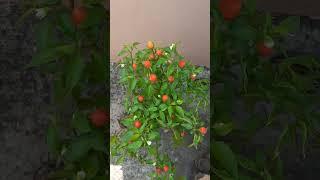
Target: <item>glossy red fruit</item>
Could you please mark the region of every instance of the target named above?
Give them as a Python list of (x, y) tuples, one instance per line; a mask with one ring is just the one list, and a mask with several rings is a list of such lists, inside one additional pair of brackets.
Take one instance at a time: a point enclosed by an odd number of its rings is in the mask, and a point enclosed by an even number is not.
[(91, 113), (90, 118), (92, 124), (97, 127), (102, 127), (106, 125), (109, 119), (107, 112), (103, 109), (99, 109), (95, 110), (95, 111)]
[(260, 43), (256, 43), (258, 44), (256, 45), (258, 53), (260, 56), (267, 57), (271, 55), (272, 55), (273, 49), (266, 46), (264, 42), (258, 42)]
[(133, 70), (135, 71), (137, 67), (137, 64), (133, 63), (132, 66)]
[(156, 168), (156, 172), (158, 175), (161, 174), (162, 171), (161, 168)]
[(180, 68), (184, 68), (186, 63), (184, 60), (180, 60), (178, 65)]
[(135, 122), (134, 120), (134, 125), (136, 128), (140, 128), (141, 126), (141, 121), (137, 120)]
[(174, 81), (174, 77), (173, 76), (169, 76), (168, 79), (169, 83), (173, 83)]
[(145, 101), (144, 100), (144, 96), (140, 95), (138, 97), (138, 101), (141, 102)]
[(220, 0), (218, 7), (221, 13), (225, 20), (232, 20), (238, 16), (240, 15), (240, 11), (242, 6), (242, 0)]
[(199, 130), (202, 135), (205, 135), (207, 132), (207, 128), (203, 127), (200, 127)]
[(169, 171), (169, 168), (166, 164), (163, 168), (164, 173), (165, 172)]
[(159, 49), (159, 50), (156, 51), (156, 53), (158, 56), (162, 56), (163, 55), (163, 51)]
[(144, 61), (144, 67), (148, 69), (151, 67), (151, 62), (147, 60), (148, 61)]
[(165, 103), (169, 98), (167, 95), (163, 95), (162, 97), (162, 101)]
[(79, 25), (84, 22), (87, 17), (87, 11), (85, 7), (75, 7), (72, 12), (72, 20), (75, 25)]
[(151, 82), (151, 83), (155, 83), (157, 80), (157, 76), (154, 74), (150, 74), (149, 79)]

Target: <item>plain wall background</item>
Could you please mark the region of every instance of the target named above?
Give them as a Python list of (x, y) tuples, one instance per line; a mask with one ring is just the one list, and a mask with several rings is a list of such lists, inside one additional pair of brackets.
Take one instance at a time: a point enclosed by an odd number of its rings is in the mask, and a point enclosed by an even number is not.
[(110, 45), (111, 61), (116, 61), (120, 59), (115, 55), (122, 49), (124, 44), (132, 43), (136, 41), (141, 43), (141, 46), (145, 46), (147, 41), (150, 40), (154, 41), (156, 46), (159, 45), (169, 45), (174, 42), (181, 42), (179, 50), (186, 58), (195, 64), (210, 66), (210, 0), (202, 0), (198, 1), (194, 0), (120, 0), (110, 0)]

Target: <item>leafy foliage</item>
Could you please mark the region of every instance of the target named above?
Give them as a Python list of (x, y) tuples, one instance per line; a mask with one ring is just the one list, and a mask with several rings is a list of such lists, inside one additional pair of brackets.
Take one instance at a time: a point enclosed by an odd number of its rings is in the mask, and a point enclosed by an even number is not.
[[(36, 23), (35, 35), (37, 51), (29, 65), (25, 68), (37, 68), (41, 71), (46, 73), (52, 77), (53, 87), (53, 104), (55, 111), (52, 115), (52, 121), (48, 129), (47, 142), (51, 153), (56, 159), (57, 168), (49, 175), (48, 179), (106, 179), (109, 175), (107, 170), (108, 158), (108, 145), (107, 140), (109, 136), (109, 129), (106, 124), (108, 117), (107, 113), (109, 97), (105, 92), (109, 66), (107, 62), (109, 57), (107, 39), (108, 35), (108, 13), (104, 8), (104, 1), (96, 0), (86, 0), (81, 2), (82, 6), (86, 11), (85, 20), (79, 24), (73, 23), (73, 10), (78, 7), (74, 6), (74, 1), (50, 0), (33, 0), (24, 2), (26, 12), (22, 17), (35, 13), (39, 20)], [(89, 87), (100, 87), (101, 90), (92, 92), (90, 91)], [(99, 108), (105, 109), (98, 111), (94, 115), (93, 111)]]
[[(315, 132), (319, 131), (318, 126), (319, 119), (315, 118), (319, 104), (316, 85), (319, 78), (319, 63), (311, 56), (288, 57), (285, 48), (280, 45), (280, 41), (290, 33), (299, 29), (300, 21), (299, 17), (289, 17), (278, 24), (272, 23), (272, 17), (267, 13), (263, 13), (255, 11), (255, 0), (243, 0), (240, 14), (232, 19), (224, 19), (222, 11), (233, 10), (225, 7), (221, 9), (220, 3), (225, 0), (213, 0), (211, 12), (212, 20), (212, 36), (211, 53), (213, 92), (213, 111), (211, 127), (212, 131), (211, 138), (214, 142), (210, 145), (213, 156), (212, 169), (215, 178), (220, 179), (283, 179), (282, 174), (281, 149), (289, 143), (295, 141), (298, 136), (301, 140), (301, 153), (305, 156), (308, 139)], [(281, 130), (278, 141), (270, 151), (258, 150), (257, 159), (252, 156), (244, 155), (242, 149), (250, 144), (257, 133), (266, 128), (273, 128)], [(236, 106), (238, 101), (243, 102), (244, 108), (240, 108), (248, 115), (244, 123), (237, 123), (242, 119), (233, 115)], [(263, 103), (264, 112), (257, 112), (258, 103)], [(283, 54), (282, 58), (272, 58), (274, 54)], [(285, 114), (290, 118), (284, 118)]]
[[(159, 168), (164, 168), (165, 164), (169, 167), (169, 171), (165, 173), (158, 173), (159, 177), (173, 179), (173, 164), (169, 162), (168, 157), (162, 155), (158, 152), (158, 148), (160, 136), (160, 129), (171, 132), (175, 141), (180, 141), (184, 138), (183, 132), (193, 136), (193, 142), (190, 146), (197, 147), (203, 139), (203, 135), (207, 132), (201, 132), (200, 128), (205, 126), (204, 122), (199, 118), (198, 113), (199, 109), (208, 106), (208, 89), (209, 81), (206, 79), (196, 79), (196, 76), (203, 71), (203, 68), (194, 66), (189, 62), (183, 61), (184, 57), (179, 54), (176, 48), (176, 43), (168, 47), (147, 48), (142, 50), (138, 50), (139, 43), (134, 43), (126, 46), (119, 53), (122, 59), (121, 64), (121, 77), (120, 82), (126, 87), (125, 108), (128, 116), (119, 122), (127, 129), (118, 136), (114, 136), (111, 142), (111, 148), (112, 155), (120, 157), (119, 162), (128, 155), (138, 158), (141, 162), (154, 165)], [(153, 159), (146, 159), (139, 153), (144, 149)], [(141, 123), (141, 127), (136, 125), (137, 121)], [(196, 108), (187, 108), (188, 104)], [(157, 173), (151, 175), (156, 178)]]

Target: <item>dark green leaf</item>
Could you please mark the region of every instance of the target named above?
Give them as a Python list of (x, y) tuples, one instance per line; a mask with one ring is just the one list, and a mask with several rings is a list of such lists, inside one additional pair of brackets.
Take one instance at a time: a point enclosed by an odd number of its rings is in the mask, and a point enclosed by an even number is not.
[(161, 111), (165, 111), (167, 109), (167, 105), (165, 104), (161, 104), (159, 107)]
[(49, 149), (50, 152), (54, 154), (58, 154), (59, 153), (60, 145), (61, 145), (60, 143), (60, 139), (58, 131), (56, 125), (55, 126), (52, 122), (48, 129), (47, 134), (47, 142)]
[(27, 68), (37, 66), (48, 63), (55, 60), (59, 59), (64, 56), (73, 54), (75, 47), (72, 43), (71, 45), (65, 45), (59, 46), (52, 48), (44, 50), (43, 50), (35, 55), (34, 55), (30, 64), (25, 67)]
[(137, 152), (137, 151), (142, 145), (142, 141), (138, 141), (134, 142), (128, 145), (128, 150), (130, 150), (132, 152)]
[(68, 90), (72, 90), (77, 84), (81, 77), (83, 70), (85, 66), (84, 61), (81, 57), (77, 56), (75, 57), (77, 58), (69, 60), (68, 67), (67, 65), (66, 80), (66, 85), (68, 88)]
[(295, 32), (299, 28), (300, 24), (300, 17), (296, 16), (290, 16), (284, 20), (278, 25), (274, 27), (274, 30), (275, 32), (285, 36), (286, 35), (289, 33)]
[(213, 157), (215, 161), (231, 175), (234, 179), (238, 179), (238, 170), (237, 161), (232, 151), (229, 147), (229, 146), (222, 142), (216, 141), (212, 143), (211, 149), (213, 153)]
[(156, 107), (150, 107), (148, 110), (148, 111), (153, 112), (158, 110), (158, 108)]
[(220, 136), (224, 136), (228, 134), (232, 131), (233, 127), (233, 123), (231, 122), (227, 123), (217, 123), (213, 125), (213, 133), (214, 133)]
[(189, 124), (182, 124), (180, 125), (186, 128), (186, 129), (191, 130), (193, 127)]
[(159, 114), (162, 121), (165, 121), (166, 119), (164, 114), (161, 110), (159, 113)]
[(184, 114), (184, 111), (180, 106), (176, 106), (175, 108), (178, 114), (182, 116), (183, 118)]
[(82, 134), (82, 133), (86, 133), (91, 131), (91, 129), (89, 121), (86, 116), (79, 112), (75, 112), (77, 113), (74, 113), (71, 123), (72, 127), (78, 132)]
[(90, 145), (91, 143), (91, 137), (87, 136), (82, 136), (73, 140), (68, 148), (68, 149), (65, 155), (66, 159), (70, 161), (74, 161), (78, 160), (86, 155), (89, 151), (91, 147)]
[(137, 82), (136, 78), (135, 80), (134, 78), (131, 82), (130, 87), (131, 90), (134, 90), (136, 86)]

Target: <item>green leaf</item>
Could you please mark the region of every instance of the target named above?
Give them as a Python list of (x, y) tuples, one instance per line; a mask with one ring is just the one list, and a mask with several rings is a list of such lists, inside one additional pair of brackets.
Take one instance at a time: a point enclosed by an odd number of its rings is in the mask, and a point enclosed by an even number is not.
[(163, 94), (165, 93), (168, 87), (168, 83), (163, 83), (161, 87), (160, 93)]
[(129, 48), (125, 47), (116, 55), (118, 56), (122, 56), (126, 54), (127, 52), (128, 54), (128, 49)]
[(245, 0), (245, 4), (244, 4), (249, 13), (252, 15), (256, 12), (256, 0)]
[(159, 114), (162, 121), (165, 121), (166, 119), (164, 114), (161, 110), (159, 113)]
[(134, 105), (131, 109), (130, 113), (131, 112), (133, 113), (136, 112), (139, 108), (139, 106), (138, 105)]
[(134, 120), (130, 118), (126, 118), (128, 119), (124, 119), (120, 121), (120, 123), (129, 128), (130, 127), (132, 126)]
[(69, 62), (67, 66), (66, 79), (66, 85), (68, 90), (72, 90), (77, 84), (81, 77), (83, 70), (85, 66), (84, 62), (82, 58), (78, 56), (75, 57), (77, 58), (69, 60)]
[(132, 131), (129, 131), (125, 132), (121, 138), (122, 142), (128, 142), (134, 134), (134, 132)]
[(183, 104), (183, 100), (179, 99), (176, 101), (178, 105), (179, 105)]
[(83, 134), (81, 133), (86, 133), (91, 131), (91, 129), (89, 121), (86, 116), (80, 113), (81, 112), (78, 112), (74, 113), (71, 123), (72, 126), (78, 133)]
[(140, 43), (139, 42), (135, 42), (131, 45), (134, 47), (138, 46)]
[(289, 126), (287, 125), (286, 125), (281, 134), (279, 138), (276, 146), (274, 152), (274, 154), (272, 159), (273, 159), (277, 158), (280, 152), (280, 149), (282, 145), (287, 138), (289, 134), (288, 135), (289, 130)]
[(160, 127), (166, 128), (166, 124), (162, 121), (161, 120), (157, 120), (157, 122), (162, 126)]
[(224, 136), (228, 134), (232, 131), (233, 127), (233, 123), (231, 122), (227, 123), (215, 123), (213, 126), (213, 133), (214, 133), (220, 136)]
[(91, 143), (91, 137), (87, 136), (80, 136), (72, 141), (69, 146), (65, 155), (65, 158), (70, 161), (74, 161), (78, 160), (86, 155), (89, 151), (91, 147), (90, 145)]
[(154, 87), (153, 89), (152, 85), (149, 85), (147, 89), (147, 96), (150, 97), (153, 95)]
[(305, 154), (305, 148), (307, 140), (308, 134), (308, 132), (307, 127), (305, 122), (301, 121), (299, 121), (299, 124), (301, 128), (302, 134), (302, 151), (303, 157), (307, 156)]
[(41, 51), (35, 55), (34, 55), (30, 64), (25, 67), (27, 68), (33, 67), (48, 63), (55, 60), (59, 59), (64, 56), (73, 54), (75, 47), (73, 44), (69, 44), (67, 45), (63, 45), (47, 49)]
[(97, 174), (100, 168), (100, 162), (99, 157), (95, 154), (92, 153), (82, 161), (81, 162), (82, 166), (80, 167), (84, 168), (84, 170), (86, 173), (86, 178), (91, 179), (89, 178), (94, 178)]
[(248, 41), (249, 40), (254, 40), (256, 37), (256, 33), (255, 29), (250, 26), (247, 24), (241, 22), (233, 24), (231, 31), (232, 34), (235, 39), (240, 40)]
[(173, 65), (170, 65), (168, 68), (167, 72), (167, 76), (173, 75), (172, 74), (174, 71), (175, 70)]
[(87, 13), (88, 15), (86, 19), (80, 26), (82, 28), (87, 28), (96, 26), (106, 23), (104, 24), (108, 23), (107, 18), (107, 13), (106, 9), (100, 6), (92, 6), (89, 8), (87, 8)]
[(183, 123), (185, 124), (181, 124), (181, 126), (185, 127), (186, 129), (191, 130), (193, 127), (189, 124)]
[(75, 34), (75, 28), (71, 19), (71, 14), (69, 13), (64, 12), (62, 13), (57, 14), (57, 21), (58, 29), (71, 39), (74, 38)]
[(154, 140), (160, 137), (160, 136), (159, 132), (152, 131), (149, 135), (149, 140)]
[(176, 106), (175, 108), (178, 114), (182, 116), (183, 118), (184, 114), (184, 111), (180, 106)]
[(228, 173), (226, 170), (214, 169), (213, 172), (214, 170), (214, 175), (218, 177), (222, 180), (235, 180), (235, 178), (234, 178), (229, 174)]
[(173, 111), (173, 107), (172, 106), (168, 106), (168, 111), (170, 118), (172, 115)]
[(167, 60), (168, 59), (163, 58), (159, 58), (159, 59), (156, 64), (157, 66), (160, 65), (164, 64)]
[(150, 118), (153, 119), (159, 117), (159, 114), (157, 113), (155, 113), (151, 115)]
[(237, 157), (238, 161), (237, 161), (241, 167), (252, 172), (259, 174), (259, 172), (260, 172), (258, 167), (256, 166), (255, 162), (252, 161), (243, 156), (239, 155)]
[(217, 164), (218, 165), (227, 171), (234, 179), (238, 179), (238, 170), (237, 161), (232, 151), (229, 147), (229, 146), (222, 142), (216, 141), (212, 143), (212, 148), (211, 148), (213, 155), (213, 157)]
[(134, 142), (128, 145), (128, 150), (130, 150), (132, 152), (137, 152), (137, 151), (142, 145), (142, 141), (138, 141)]
[(273, 28), (274, 32), (279, 33), (281, 35), (285, 36), (289, 33), (295, 32), (295, 31), (299, 29), (300, 23), (300, 17), (296, 16), (290, 16), (284, 20), (278, 25)]
[[(108, 74), (106, 70), (107, 68), (107, 62), (102, 56), (102, 55), (95, 52), (95, 53), (92, 54), (92, 57), (90, 62), (87, 66), (88, 72), (87, 76), (88, 76), (94, 81), (100, 83), (104, 83), (106, 82), (108, 78)], [(122, 78), (122, 82), (124, 79), (126, 78)], [(126, 77), (127, 79), (127, 76)]]
[(135, 80), (134, 78), (131, 82), (130, 87), (131, 90), (134, 90), (136, 86), (137, 82), (136, 78)]
[(45, 19), (41, 21), (36, 25), (35, 30), (35, 36), (36, 40), (37, 50), (41, 52), (42, 51), (51, 47), (56, 43), (55, 39), (53, 39), (53, 26), (49, 21), (48, 19)]
[(159, 109), (156, 107), (150, 107), (148, 110), (148, 111), (153, 112), (157, 111)]
[(55, 126), (52, 122), (48, 128), (47, 135), (47, 142), (49, 149), (50, 152), (54, 154), (58, 154), (59, 153), (60, 145), (60, 139), (58, 131), (56, 125)]
[(159, 107), (161, 111), (165, 111), (167, 109), (167, 105), (165, 104), (161, 104)]
[(105, 154), (107, 150), (106, 146), (107, 147), (105, 136), (105, 134), (99, 131), (95, 131), (97, 132), (94, 132), (90, 139), (91, 140), (90, 145), (91, 148), (97, 151), (105, 152)]

